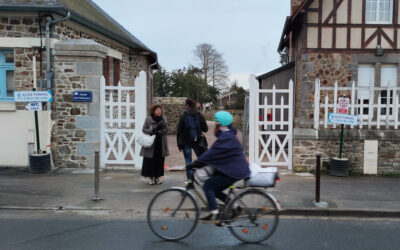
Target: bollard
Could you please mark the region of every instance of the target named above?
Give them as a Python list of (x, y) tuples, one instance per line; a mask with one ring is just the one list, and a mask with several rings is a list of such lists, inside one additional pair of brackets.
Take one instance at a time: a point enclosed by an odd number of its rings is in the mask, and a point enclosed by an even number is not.
[(322, 155), (318, 154), (316, 156), (316, 190), (315, 199), (313, 202), (316, 207), (321, 208), (328, 208), (328, 203), (324, 201), (320, 201), (320, 176), (321, 160), (321, 156)]
[(322, 155), (318, 154), (316, 160), (316, 191), (315, 200), (318, 204), (320, 201), (320, 168), (321, 156)]
[(99, 196), (99, 183), (100, 179), (99, 177), (100, 171), (99, 160), (100, 154), (99, 156), (99, 151), (96, 150), (95, 153), (95, 163), (94, 186), (95, 190), (94, 192), (95, 194), (93, 199), (91, 200), (95, 201), (99, 201), (102, 199)]

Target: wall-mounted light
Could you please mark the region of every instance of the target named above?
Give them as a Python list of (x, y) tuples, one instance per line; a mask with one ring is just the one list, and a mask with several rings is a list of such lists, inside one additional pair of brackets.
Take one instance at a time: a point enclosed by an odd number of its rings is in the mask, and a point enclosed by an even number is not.
[(383, 47), (382, 49), (380, 45), (377, 45), (376, 50), (376, 56), (383, 56), (384, 52)]

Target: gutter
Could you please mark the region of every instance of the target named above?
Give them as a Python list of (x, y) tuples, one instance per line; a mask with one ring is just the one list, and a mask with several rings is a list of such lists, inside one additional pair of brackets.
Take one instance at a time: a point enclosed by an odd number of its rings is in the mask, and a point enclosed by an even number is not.
[[(46, 26), (46, 46), (45, 44), (46, 50), (46, 74), (47, 90), (51, 90), (51, 83), (54, 73), (51, 69), (51, 56), (50, 41), (51, 29), (50, 31), (51, 26), (52, 26), (58, 23), (66, 21), (70, 18), (70, 12), (68, 12), (66, 16), (63, 18), (52, 20), (48, 16)], [(49, 111), (51, 107), (49, 106), (51, 105), (47, 105), (47, 110)]]

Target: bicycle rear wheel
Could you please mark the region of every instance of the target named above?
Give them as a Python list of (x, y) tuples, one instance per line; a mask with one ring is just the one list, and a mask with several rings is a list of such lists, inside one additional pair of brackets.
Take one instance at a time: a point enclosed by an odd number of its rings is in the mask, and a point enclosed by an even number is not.
[(159, 237), (165, 240), (174, 241), (182, 239), (188, 236), (195, 228), (198, 222), (199, 214), (199, 208), (192, 194), (182, 188), (170, 188), (159, 193), (152, 199), (148, 207), (147, 214), (147, 222), (152, 232)]
[(247, 243), (257, 243), (268, 239), (275, 231), (277, 227), (279, 219), (279, 213), (276, 204), (264, 191), (256, 189), (249, 189), (240, 194), (226, 206), (225, 218), (230, 221), (228, 227), (231, 233), (238, 239)]

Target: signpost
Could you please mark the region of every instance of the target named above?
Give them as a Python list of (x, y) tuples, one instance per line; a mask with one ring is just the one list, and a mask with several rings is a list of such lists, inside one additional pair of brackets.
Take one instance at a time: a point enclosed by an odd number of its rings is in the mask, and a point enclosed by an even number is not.
[(30, 111), (34, 111), (35, 126), (36, 138), (36, 146), (37, 154), (40, 154), (40, 141), (39, 130), (38, 115), (37, 111), (42, 110), (41, 102), (53, 102), (52, 91), (36, 91), (37, 86), (36, 75), (36, 58), (34, 54), (32, 58), (33, 60), (32, 64), (33, 74), (33, 91), (14, 91), (14, 98), (15, 102), (30, 102), (24, 107)]
[(341, 124), (340, 141), (339, 159), (340, 158), (342, 158), (343, 140), (344, 125), (351, 125), (356, 126), (358, 123), (358, 116), (356, 115), (348, 115), (348, 108), (350, 101), (350, 99), (345, 96), (344, 97), (340, 97), (338, 101), (338, 107), (339, 105), (338, 112), (340, 113), (329, 113), (328, 123), (332, 123), (337, 124)]

